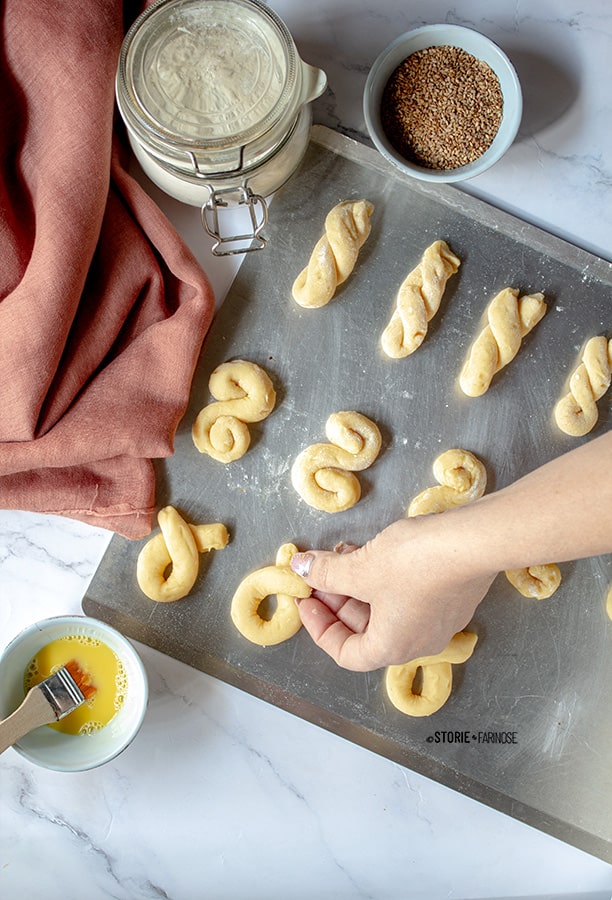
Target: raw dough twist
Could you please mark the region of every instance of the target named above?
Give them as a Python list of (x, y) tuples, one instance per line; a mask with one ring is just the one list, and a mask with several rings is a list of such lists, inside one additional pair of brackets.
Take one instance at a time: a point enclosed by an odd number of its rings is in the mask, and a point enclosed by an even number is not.
[[(191, 525), (184, 520), (174, 507), (168, 505), (158, 512), (158, 521), (161, 531), (150, 539), (144, 546), (138, 556), (136, 574), (138, 583), (142, 591), (151, 599), (158, 602), (173, 602), (186, 596), (191, 590), (197, 578), (199, 567), (199, 554), (214, 549), (221, 549), (226, 546), (229, 538), (225, 525), (218, 523), (203, 525)], [(166, 571), (171, 563), (172, 567), (170, 574), (166, 577)]]
[(381, 344), (384, 351), (390, 358), (402, 358), (414, 352), (422, 343), (428, 330), (428, 323), (438, 311), (447, 281), (451, 275), (457, 272), (461, 261), (452, 252), (444, 240), (437, 240), (426, 249), (419, 263), (406, 277), (399, 289), (396, 300), (396, 308), (381, 337)]
[[(389, 666), (386, 672), (386, 689), (390, 700), (396, 708), (407, 715), (417, 717), (429, 716), (439, 710), (449, 698), (452, 686), (452, 665), (466, 662), (472, 655), (478, 636), (468, 632), (460, 632), (455, 634), (445, 649), (439, 654), (416, 659), (401, 665)], [(422, 686), (419, 693), (413, 692), (413, 686), (419, 667), (422, 671)]]
[(543, 293), (522, 296), (519, 300), (517, 289), (505, 288), (491, 301), (487, 309), (488, 324), (477, 337), (471, 347), (459, 379), (461, 388), (466, 395), (473, 397), (482, 395), (487, 391), (494, 375), (510, 362), (517, 355), (523, 337), (532, 330), (545, 314), (547, 309)]
[(409, 505), (407, 515), (411, 517), (442, 512), (447, 509), (470, 502), (482, 496), (486, 488), (487, 479), (485, 467), (479, 459), (471, 452), (460, 449), (450, 449), (438, 456), (433, 465), (433, 473), (439, 485), (426, 489), (415, 497)]
[(546, 599), (553, 595), (561, 583), (561, 574), (559, 568), (555, 563), (538, 565), (514, 570), (507, 570), (505, 574), (509, 582), (525, 597), (539, 600)]
[(300, 306), (308, 308), (317, 308), (326, 305), (332, 298), (338, 285), (346, 281), (353, 270), (356, 263), (359, 251), (369, 236), (371, 228), (370, 219), (374, 208), (372, 203), (366, 200), (341, 202), (328, 213), (325, 222), (325, 234), (314, 247), (308, 264), (297, 277), (292, 288), (292, 296)]
[(210, 404), (202, 409), (195, 420), (192, 430), (193, 443), (201, 453), (206, 453), (217, 460), (226, 463), (237, 460), (245, 454), (250, 444), (250, 434), (246, 423), (258, 422), (266, 418), (274, 408), (276, 396), (271, 380), (265, 371), (254, 363), (242, 359), (220, 364), (212, 373), (209, 380), (209, 391), (219, 401)]
[(588, 433), (596, 424), (598, 417), (597, 401), (603, 396), (610, 386), (612, 378), (612, 339), (608, 340), (601, 335), (589, 339), (584, 349), (581, 362), (572, 374), (569, 384), (569, 393), (557, 403), (554, 413), (558, 427), (567, 434), (574, 436), (582, 436)]
[[(290, 568), (291, 557), (297, 552), (297, 547), (291, 543), (285, 543), (278, 549), (275, 566), (268, 566), (252, 572), (241, 582), (232, 599), (230, 612), (232, 620), (240, 633), (250, 641), (261, 646), (271, 646), (282, 642), (292, 637), (301, 628), (301, 621), (295, 600), (296, 597), (303, 598), (310, 596), (311, 590), (304, 580)], [(264, 598), (276, 594), (277, 606), (270, 619), (263, 619), (258, 610)]]
[(363, 415), (354, 411), (344, 411), (332, 414), (328, 419), (324, 430), (331, 444), (314, 444), (300, 453), (292, 466), (291, 477), (294, 488), (309, 505), (317, 509), (332, 513), (348, 509), (359, 501), (362, 487), (353, 472), (363, 470), (372, 464), (378, 455), (382, 441), (380, 432), (376, 424)]

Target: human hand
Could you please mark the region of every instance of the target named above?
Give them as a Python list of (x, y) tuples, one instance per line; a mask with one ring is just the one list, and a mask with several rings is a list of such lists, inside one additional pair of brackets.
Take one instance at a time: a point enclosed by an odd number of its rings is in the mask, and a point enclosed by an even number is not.
[(310, 551), (295, 555), (290, 566), (314, 589), (310, 597), (299, 601), (299, 612), (304, 626), (318, 646), (326, 652), (342, 667), (356, 671), (366, 671), (436, 653), (444, 649), (454, 634), (466, 627), (497, 573), (483, 571), (470, 554), (464, 554), (455, 529), (447, 527), (449, 513), (396, 521), (362, 547), (345, 547), (342, 552)]
[(362, 547), (346, 553), (311, 551), (294, 556), (291, 567), (314, 589), (311, 597), (299, 602), (301, 620), (317, 644), (341, 666), (361, 672), (442, 652), (454, 634), (465, 628), (498, 572), (542, 564), (554, 558), (558, 563), (612, 552), (612, 430), (545, 464), (501, 490), (446, 512), (403, 519), (395, 522)]

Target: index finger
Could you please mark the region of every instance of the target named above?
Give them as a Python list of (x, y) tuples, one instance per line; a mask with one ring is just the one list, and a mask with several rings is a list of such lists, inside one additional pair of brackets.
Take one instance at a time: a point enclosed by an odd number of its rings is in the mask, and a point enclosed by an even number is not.
[(358, 633), (342, 621), (334, 611), (319, 597), (312, 596), (299, 601), (299, 611), (304, 626), (316, 644), (340, 666), (355, 671), (368, 671), (378, 666), (367, 655), (367, 621), (362, 632)]
[(370, 614), (370, 605), (353, 597), (315, 590), (311, 591), (311, 597), (320, 600), (342, 622), (353, 632), (362, 633), (368, 625)]

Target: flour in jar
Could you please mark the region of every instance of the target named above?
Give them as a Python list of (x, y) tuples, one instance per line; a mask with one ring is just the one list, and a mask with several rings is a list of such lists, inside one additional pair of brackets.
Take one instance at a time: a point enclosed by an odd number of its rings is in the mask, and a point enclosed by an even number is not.
[(275, 108), (282, 94), (286, 79), (286, 56), (280, 40), (273, 30), (260, 22), (248, 23), (244, 15), (240, 21), (234, 16), (220, 21), (205, 4), (198, 15), (184, 16), (173, 31), (160, 35), (143, 60), (143, 73), (148, 83), (149, 100), (155, 102), (159, 122), (186, 138), (204, 138), (220, 139), (246, 131), (262, 122)]

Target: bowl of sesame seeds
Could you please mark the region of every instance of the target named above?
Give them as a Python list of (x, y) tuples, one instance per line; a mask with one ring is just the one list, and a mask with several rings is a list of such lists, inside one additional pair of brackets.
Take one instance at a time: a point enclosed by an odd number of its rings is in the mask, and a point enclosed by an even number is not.
[(475, 30), (461, 26), (436, 24), (416, 28), (396, 38), (376, 59), (366, 81), (363, 105), (366, 124), (372, 141), (383, 156), (408, 175), (430, 182), (457, 182), (472, 178), (488, 169), (502, 157), (516, 137), (522, 116), (522, 91), (516, 72), (506, 54), (491, 40)]

